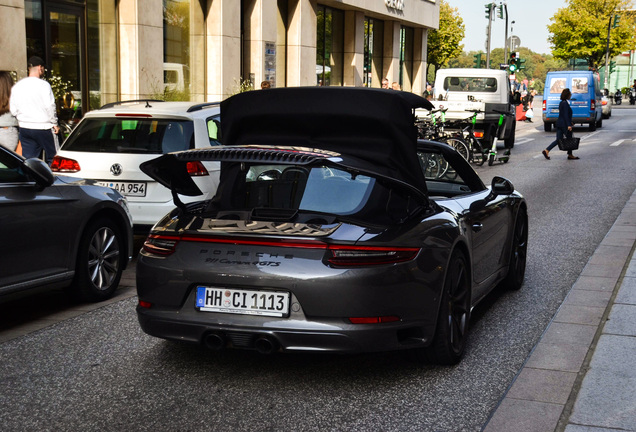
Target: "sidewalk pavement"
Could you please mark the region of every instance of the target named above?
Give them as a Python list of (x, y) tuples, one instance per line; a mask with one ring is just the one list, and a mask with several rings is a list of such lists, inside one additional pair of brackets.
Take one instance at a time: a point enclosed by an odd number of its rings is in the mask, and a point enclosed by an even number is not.
[(636, 431), (636, 253), (636, 190), (606, 236), (594, 253), (541, 338), (530, 354), (521, 370), (482, 430), (484, 432), (585, 432)]

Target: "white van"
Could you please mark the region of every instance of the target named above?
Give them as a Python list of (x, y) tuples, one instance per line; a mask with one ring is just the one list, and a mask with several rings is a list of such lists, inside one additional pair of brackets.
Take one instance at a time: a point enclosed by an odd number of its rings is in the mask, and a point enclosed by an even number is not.
[(446, 119), (450, 120), (468, 118), (473, 114), (469, 110), (485, 111), (478, 114), (475, 126), (476, 135), (484, 134), (482, 139), (488, 146), (492, 141), (492, 136), (497, 129), (500, 115), (493, 110), (509, 112), (512, 116), (506, 116), (504, 125), (499, 132), (498, 139), (504, 140), (506, 149), (514, 146), (516, 124), (515, 107), (516, 102), (512, 92), (507, 71), (490, 69), (458, 68), (454, 69), (439, 69), (436, 75), (433, 104), (438, 108), (447, 108)]

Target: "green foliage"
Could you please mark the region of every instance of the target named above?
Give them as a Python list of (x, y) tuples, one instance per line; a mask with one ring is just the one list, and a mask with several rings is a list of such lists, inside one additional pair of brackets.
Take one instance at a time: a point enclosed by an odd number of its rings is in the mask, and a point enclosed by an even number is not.
[[(555, 58), (566, 60), (574, 58), (586, 59), (590, 68), (596, 69), (604, 63), (607, 44), (607, 32), (615, 14), (620, 11), (623, 17), (632, 6), (632, 0), (567, 0), (567, 6), (558, 10), (551, 19), (552, 23), (547, 27), (551, 33), (549, 40), (552, 46), (552, 53)], [(613, 57), (624, 51), (635, 48), (633, 19), (620, 19), (618, 25), (610, 31), (609, 56)]]
[[(567, 61), (556, 59), (552, 56), (543, 54), (536, 53), (525, 47), (520, 47), (515, 51), (519, 52), (519, 58), (527, 60), (524, 64), (525, 68), (517, 71), (514, 76), (520, 81), (528, 79), (531, 84), (531, 88), (535, 89), (540, 94), (543, 90), (546, 73), (551, 70), (565, 70), (568, 68)], [(474, 67), (475, 56), (480, 53), (482, 61), (485, 65), (486, 54), (481, 51), (473, 51), (461, 54), (455, 58), (449, 60), (447, 67), (454, 68), (470, 68)], [(491, 61), (491, 68), (498, 69), (500, 64), (504, 64), (504, 48), (496, 48), (491, 51), (490, 59)], [(434, 82), (434, 76), (429, 76), (429, 82)]]
[(433, 65), (433, 76), (439, 67), (445, 67), (450, 59), (458, 57), (462, 53), (463, 47), (461, 43), (465, 34), (465, 26), (457, 8), (451, 6), (444, 0), (440, 0), (439, 30), (431, 30), (428, 32), (427, 51), (427, 59), (428, 65)]

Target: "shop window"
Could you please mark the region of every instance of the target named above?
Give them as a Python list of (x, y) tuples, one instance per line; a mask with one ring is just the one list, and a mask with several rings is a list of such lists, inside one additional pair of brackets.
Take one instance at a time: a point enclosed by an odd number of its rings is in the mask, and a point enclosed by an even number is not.
[(384, 22), (380, 20), (372, 19), (372, 18), (365, 18), (364, 59), (364, 67), (363, 84), (367, 87), (381, 87), (381, 81), (383, 77), (382, 59), (383, 51), (383, 44)]
[(399, 82), (402, 90), (408, 91), (412, 90), (414, 71), (413, 73), (414, 57), (414, 29), (409, 27), (402, 27), (400, 33), (400, 67)]
[(204, 23), (204, 17), (201, 2), (188, 0), (163, 0), (163, 32), (164, 36), (163, 45), (164, 50), (163, 57), (164, 66), (163, 81), (155, 92), (163, 93), (164, 100), (203, 101), (205, 84), (204, 69), (204, 40), (205, 36)]
[(344, 46), (344, 12), (340, 10), (320, 5), (317, 6), (317, 45), (316, 68), (316, 84), (327, 86), (343, 86)]

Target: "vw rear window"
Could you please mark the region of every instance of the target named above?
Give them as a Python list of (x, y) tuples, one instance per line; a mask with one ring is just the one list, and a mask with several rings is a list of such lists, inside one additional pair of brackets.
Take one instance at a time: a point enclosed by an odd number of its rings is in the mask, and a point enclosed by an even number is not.
[(89, 152), (150, 154), (161, 154), (194, 148), (193, 122), (187, 120), (120, 118), (85, 118), (78, 126), (78, 130), (73, 132), (62, 146), (63, 150)]

